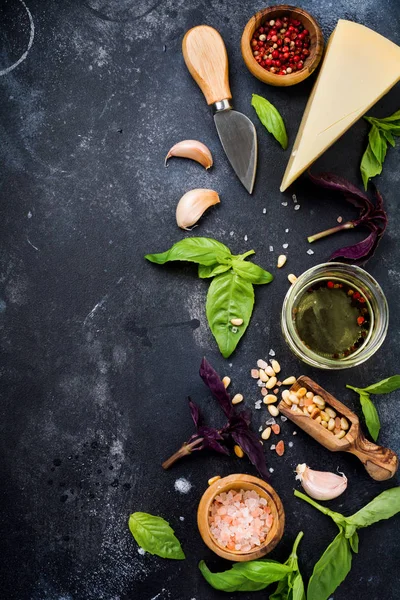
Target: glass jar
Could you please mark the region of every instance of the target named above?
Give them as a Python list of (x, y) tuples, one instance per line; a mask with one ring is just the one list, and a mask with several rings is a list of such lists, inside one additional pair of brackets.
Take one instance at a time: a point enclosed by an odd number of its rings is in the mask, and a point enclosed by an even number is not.
[[(300, 359), (310, 365), (318, 368), (335, 370), (353, 367), (366, 361), (380, 348), (386, 336), (389, 319), (389, 312), (386, 298), (381, 288), (374, 278), (361, 268), (356, 266), (335, 262), (328, 262), (313, 267), (302, 274), (295, 282), (288, 291), (283, 302), (281, 321), (283, 335), (292, 352)], [(296, 307), (303, 296), (314, 285), (318, 282), (323, 282), (330, 280), (339, 280), (360, 293), (366, 300), (370, 315), (370, 326), (368, 334), (364, 342), (358, 349), (347, 356), (338, 359), (322, 356), (309, 348), (300, 338), (296, 326), (295, 319)]]

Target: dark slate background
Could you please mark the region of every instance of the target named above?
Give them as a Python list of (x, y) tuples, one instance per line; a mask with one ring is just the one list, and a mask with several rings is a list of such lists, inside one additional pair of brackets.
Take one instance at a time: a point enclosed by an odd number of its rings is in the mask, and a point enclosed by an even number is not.
[[(359, 404), (344, 384), (365, 385), (398, 372), (400, 342), (398, 221), (399, 148), (389, 150), (383, 174), (378, 180), (390, 218), (389, 229), (368, 269), (383, 285), (391, 310), (391, 327), (383, 348), (366, 364), (349, 372), (325, 373), (307, 368), (291, 356), (280, 333), (280, 309), (288, 286), (287, 273), (298, 274), (327, 258), (332, 250), (362, 236), (362, 231), (333, 237), (312, 246), (316, 254), (308, 256), (306, 236), (335, 224), (338, 216), (351, 217), (356, 213), (342, 199), (313, 188), (303, 177), (283, 196), (278, 189), (288, 156), (257, 121), (250, 104), (251, 92), (267, 96), (283, 114), (292, 144), (313, 80), (288, 89), (267, 87), (249, 75), (241, 58), (239, 44), (243, 25), (262, 5), (252, 0), (86, 0), (26, 0), (34, 21), (35, 37), (27, 58), (0, 79), (0, 196), (2, 221), (0, 266), (1, 388), (1, 528), (0, 533), (1, 597), (7, 600), (207, 600), (222, 598), (267, 598), (266, 592), (227, 595), (210, 589), (196, 567), (202, 558), (215, 570), (229, 567), (204, 546), (196, 528), (196, 508), (210, 476), (255, 471), (246, 460), (204, 454), (183, 461), (165, 473), (160, 465), (193, 431), (185, 397), (191, 393), (213, 422), (221, 422), (221, 415), (197, 374), (203, 354), (222, 373), (233, 377), (232, 392), (242, 392), (249, 408), (259, 396), (248, 372), (258, 359), (274, 349), (286, 375), (309, 374), (360, 414)], [(272, 285), (258, 287), (251, 326), (230, 360), (221, 358), (204, 318), (207, 282), (196, 279), (196, 269), (190, 265), (158, 267), (145, 262), (144, 253), (163, 251), (186, 234), (177, 228), (173, 214), (181, 194), (194, 187), (212, 187), (221, 194), (222, 204), (209, 212), (193, 234), (218, 238), (236, 253), (255, 248), (257, 262), (277, 275)], [(274, 470), (270, 480), (284, 502), (287, 520), (284, 538), (271, 557), (285, 561), (298, 530), (306, 532), (300, 550), (302, 572), (307, 579), (314, 564), (337, 531), (333, 522), (293, 496), (294, 467), (303, 461), (318, 469), (343, 470), (349, 478), (348, 492), (330, 505), (348, 515), (399, 480), (379, 484), (370, 479), (356, 458), (327, 452), (288, 422), (282, 426), (284, 442), (294, 442), (281, 459), (265, 445), (266, 460)], [(205, 101), (187, 72), (181, 54), (181, 40), (186, 29), (203, 22), (218, 28), (226, 42), (230, 63), (230, 78), (235, 106), (255, 121), (259, 140), (259, 166), (254, 195), (250, 197), (233, 174), (222, 151)], [(334, 599), (398, 600), (399, 516), (360, 532), (360, 550), (348, 579), (334, 595)], [(397, 0), (304, 0), (302, 6), (318, 18), (327, 37), (340, 17), (358, 21), (399, 43), (399, 6)], [(136, 510), (162, 515), (174, 527), (188, 557), (184, 562), (172, 562), (141, 554), (126, 525), (129, 514)], [(21, 0), (1, 0), (0, 71), (14, 64), (27, 48), (30, 22)], [(367, 137), (367, 124), (361, 120), (317, 162), (315, 169), (331, 170), (361, 184), (358, 167)], [(178, 139), (199, 138), (211, 148), (216, 164), (209, 173), (192, 161), (172, 160), (167, 170), (162, 163), (166, 152)], [(376, 399), (382, 423), (381, 443), (399, 452), (400, 392)], [(398, 85), (370, 111), (379, 117), (390, 114), (400, 107), (400, 89)], [(289, 242), (287, 267), (276, 273), (275, 262), (284, 242)], [(185, 477), (193, 486), (186, 496), (173, 489), (176, 478)], [(264, 409), (252, 412), (255, 429), (267, 418)], [(292, 193), (296, 193), (301, 209), (293, 211)]]

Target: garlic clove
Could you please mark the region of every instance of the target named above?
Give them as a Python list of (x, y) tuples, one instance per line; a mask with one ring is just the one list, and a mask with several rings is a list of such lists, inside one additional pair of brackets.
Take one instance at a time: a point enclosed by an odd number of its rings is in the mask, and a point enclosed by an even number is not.
[(219, 196), (214, 190), (208, 189), (193, 189), (184, 194), (178, 203), (176, 210), (176, 219), (178, 226), (183, 229), (187, 229), (195, 224), (209, 207), (220, 202)]
[(308, 494), (311, 497), (317, 500), (330, 500), (335, 498), (342, 494), (346, 490), (348, 481), (346, 476), (344, 474), (339, 475), (329, 472), (316, 471), (311, 469), (304, 463), (302, 464), (298, 464), (296, 470), (296, 479), (300, 481), (303, 488)]
[(196, 140), (183, 140), (172, 147), (169, 151), (165, 159), (165, 166), (169, 158), (174, 156), (192, 159), (199, 163), (207, 169), (209, 169), (213, 164), (213, 159), (210, 150), (203, 143)]

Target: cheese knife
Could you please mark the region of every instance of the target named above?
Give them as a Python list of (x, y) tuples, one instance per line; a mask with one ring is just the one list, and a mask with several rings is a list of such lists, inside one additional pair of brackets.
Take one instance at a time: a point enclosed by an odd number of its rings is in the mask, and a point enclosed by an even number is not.
[(254, 185), (257, 162), (257, 139), (255, 127), (249, 118), (237, 111), (233, 110), (231, 101), (232, 97), (229, 84), (227, 51), (221, 35), (212, 27), (205, 25), (200, 25), (191, 29), (185, 34), (182, 44), (183, 55), (187, 68), (205, 96), (208, 105), (213, 107), (215, 125), (224, 150), (236, 174), (246, 189), (251, 195)]

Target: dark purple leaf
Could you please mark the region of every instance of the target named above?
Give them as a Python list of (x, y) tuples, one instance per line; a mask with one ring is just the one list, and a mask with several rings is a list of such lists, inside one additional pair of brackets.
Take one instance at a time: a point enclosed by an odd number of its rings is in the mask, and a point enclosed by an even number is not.
[(360, 242), (353, 245), (341, 248), (336, 251), (330, 256), (329, 260), (334, 260), (338, 258), (345, 259), (349, 261), (353, 264), (364, 264), (365, 260), (365, 257), (369, 255), (376, 245), (378, 240), (378, 235), (376, 231), (371, 231), (367, 238), (366, 238)]
[(309, 170), (309, 176), (313, 183), (319, 186), (336, 191), (341, 191), (351, 203), (358, 207), (363, 209), (366, 211), (373, 210), (374, 206), (366, 194), (360, 190), (350, 182), (341, 177), (331, 173), (321, 173), (317, 175), (313, 175)]
[(263, 479), (268, 479), (269, 477), (267, 469), (262, 445), (257, 435), (249, 429), (244, 427), (239, 427), (232, 431), (231, 435), (234, 440), (242, 449), (247, 455), (252, 464), (254, 465)]
[(206, 426), (201, 426), (198, 430), (199, 435), (204, 438), (203, 445), (204, 448), (208, 448), (223, 454), (229, 455), (229, 451), (226, 447), (222, 446), (220, 442), (225, 442), (224, 438), (219, 431), (213, 428)]
[(204, 357), (200, 367), (200, 376), (219, 403), (228, 420), (235, 412), (230, 397), (219, 375), (208, 362)]
[(201, 416), (199, 408), (191, 399), (189, 396), (189, 405), (191, 413), (192, 418), (196, 428), (198, 428), (201, 420)]

